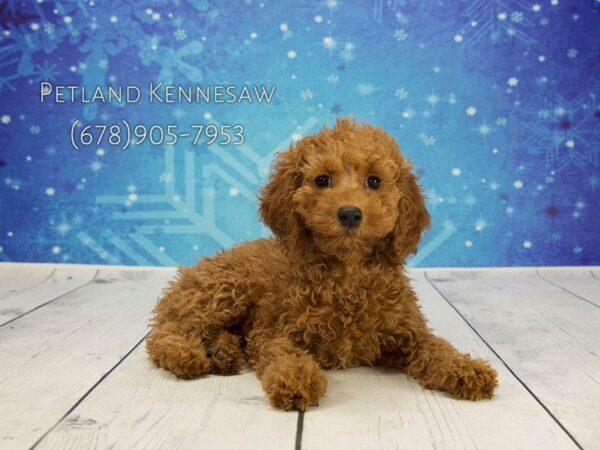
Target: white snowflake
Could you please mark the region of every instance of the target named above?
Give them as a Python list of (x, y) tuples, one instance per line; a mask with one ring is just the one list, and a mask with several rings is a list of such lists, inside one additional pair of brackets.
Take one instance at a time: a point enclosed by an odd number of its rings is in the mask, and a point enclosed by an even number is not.
[(408, 36), (404, 29), (399, 29), (394, 32), (394, 37), (395, 37), (397, 41), (401, 42), (406, 40)]
[(522, 246), (526, 249), (528, 249), (532, 248), (533, 245), (531, 241), (527, 240), (525, 240), (524, 242), (523, 240)]
[(94, 161), (89, 165), (90, 169), (94, 172), (98, 172), (104, 167), (102, 163), (98, 161)]
[(287, 53), (287, 57), (291, 59), (292, 59), (296, 58), (297, 54), (296, 51), (292, 50), (289, 50)]
[(554, 113), (557, 117), (561, 117), (565, 115), (567, 111), (566, 110), (564, 107), (560, 106), (559, 106), (554, 109)]
[(521, 23), (523, 20), (523, 13), (521, 12), (516, 11), (511, 14), (511, 21), (515, 23)]
[(513, 183), (514, 188), (517, 189), (522, 189), (524, 185), (523, 181), (521, 180), (515, 180)]
[(572, 48), (568, 50), (567, 55), (570, 59), (573, 59), (577, 57), (578, 53), (578, 51), (574, 48)]
[(403, 88), (398, 88), (400, 89), (396, 89), (395, 94), (396, 97), (398, 97), (398, 99), (403, 100), (407, 98), (409, 94), (409, 92)]
[(411, 119), (413, 116), (414, 118), (414, 112), (412, 109), (408, 108), (402, 112), (402, 117), (406, 119)]
[(518, 78), (514, 77), (510, 77), (507, 81), (507, 84), (512, 87), (513, 87), (517, 86), (519, 82)]
[(360, 95), (364, 96), (372, 94), (375, 90), (374, 86), (368, 83), (362, 84), (364, 83), (359, 83), (357, 87), (357, 90)]
[(55, 194), (55, 189), (51, 187), (49, 187), (45, 189), (45, 194), (48, 196), (54, 196)]
[(173, 181), (173, 177), (172, 174), (165, 172), (159, 176), (159, 180), (161, 183), (168, 184), (172, 182)]
[(464, 201), (468, 206), (472, 206), (476, 204), (477, 200), (472, 194), (469, 194), (469, 195), (465, 197)]
[(5, 114), (0, 117), (0, 121), (1, 123), (6, 125), (10, 123), (11, 121), (11, 116), (6, 114)]
[(439, 102), (439, 97), (436, 95), (434, 94), (430, 94), (426, 99), (429, 104), (434, 105), (438, 104)]
[(451, 174), (456, 177), (460, 176), (462, 172), (460, 168), (454, 168), (452, 169), (451, 170)]
[(327, 81), (331, 83), (332, 84), (336, 84), (339, 80), (339, 75), (332, 73), (327, 77)]
[(574, 140), (570, 139), (566, 141), (565, 144), (567, 148), (571, 149), (575, 147), (575, 143)]
[(532, 5), (532, 11), (537, 12), (541, 11), (541, 5), (537, 4), (533, 4), (535, 5)]
[(49, 35), (53, 34), (55, 30), (55, 28), (53, 24), (49, 22), (45, 22), (47, 23), (44, 23), (43, 28), (44, 32)]
[(71, 229), (71, 225), (65, 222), (60, 222), (56, 227), (56, 231), (63, 236), (65, 236)]
[(487, 226), (487, 222), (483, 219), (479, 219), (475, 222), (475, 226), (474, 227), (477, 232), (480, 232), (484, 230)]
[(459, 43), (463, 41), (463, 36), (460, 34), (456, 34), (453, 39), (455, 41), (453, 42)]
[(300, 95), (303, 100), (308, 100), (313, 99), (314, 94), (313, 93), (310, 89), (306, 89), (301, 91)]
[(466, 114), (471, 117), (476, 115), (477, 114), (477, 110), (476, 107), (472, 106), (471, 106), (466, 109)]
[(235, 188), (236, 187), (231, 187), (229, 191), (229, 195), (233, 197), (237, 196), (239, 193), (239, 189)]
[(576, 254), (581, 254), (583, 250), (582, 247), (578, 246), (577, 246), (573, 248), (573, 253)]
[(186, 40), (188, 36), (187, 37), (187, 32), (183, 29), (179, 28), (181, 29), (178, 29), (173, 33), (175, 37), (176, 40), (181, 41)]
[(470, 248), (473, 246), (473, 242), (470, 240), (466, 240), (464, 243), (465, 247)]
[(420, 137), (423, 143), (427, 146), (431, 146), (435, 144), (436, 140), (434, 137), (435, 136), (430, 136), (423, 134), (421, 134)]
[(549, 117), (550, 115), (549, 111), (547, 110), (542, 110), (538, 111), (538, 117), (540, 118), (544, 118), (544, 119)]
[(507, 118), (505, 117), (498, 117), (496, 121), (496, 124), (499, 126), (506, 126), (507, 122)]
[(317, 23), (322, 23), (323, 19), (323, 17), (319, 15), (317, 15), (314, 17), (314, 21)]
[(499, 21), (503, 21), (507, 19), (508, 17), (508, 15), (504, 12), (500, 12), (497, 16), (497, 17)]
[(32, 125), (29, 130), (31, 134), (36, 135), (38, 135), (40, 133), (41, 129), (38, 125)]
[(326, 36), (322, 41), (323, 45), (326, 49), (331, 50), (336, 47), (337, 44), (334, 38), (330, 36)]
[(60, 254), (61, 250), (61, 247), (59, 246), (53, 246), (51, 250), (53, 254), (58, 255), (56, 254)]

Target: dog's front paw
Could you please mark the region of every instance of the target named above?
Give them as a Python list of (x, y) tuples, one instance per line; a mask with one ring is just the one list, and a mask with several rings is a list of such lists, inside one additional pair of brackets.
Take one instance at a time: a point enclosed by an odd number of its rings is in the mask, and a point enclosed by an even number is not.
[(322, 371), (313, 359), (307, 356), (290, 356), (278, 359), (267, 367), (261, 377), (262, 385), (269, 398), (270, 403), (275, 407), (287, 410), (294, 410), (304, 411), (310, 406), (315, 406), (326, 391), (327, 381)]
[(449, 391), (455, 398), (473, 400), (487, 399), (492, 397), (494, 390), (497, 385), (497, 372), (485, 361), (466, 357), (456, 364), (452, 371), (451, 384)]

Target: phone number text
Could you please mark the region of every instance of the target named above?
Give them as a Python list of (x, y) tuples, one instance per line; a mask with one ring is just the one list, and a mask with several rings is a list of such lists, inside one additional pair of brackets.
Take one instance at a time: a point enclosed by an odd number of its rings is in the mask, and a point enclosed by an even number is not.
[(110, 145), (125, 150), (132, 145), (136, 146), (146, 143), (157, 146), (162, 145), (174, 145), (181, 140), (190, 141), (191, 145), (241, 145), (245, 142), (244, 127), (238, 124), (233, 125), (223, 124), (218, 125), (210, 124), (196, 124), (184, 129), (176, 125), (148, 125), (140, 124), (132, 125), (126, 120), (110, 124), (84, 124), (77, 120), (71, 126), (70, 140), (74, 149), (78, 150), (82, 147), (93, 146)]

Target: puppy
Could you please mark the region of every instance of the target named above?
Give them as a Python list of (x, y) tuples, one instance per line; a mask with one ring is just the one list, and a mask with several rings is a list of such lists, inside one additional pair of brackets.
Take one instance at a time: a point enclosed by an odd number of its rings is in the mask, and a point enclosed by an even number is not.
[(459, 399), (477, 400), (491, 397), (497, 382), (496, 372), (488, 363), (457, 351), (448, 341), (431, 334), (403, 268), (407, 257), (415, 252), (423, 231), (429, 227), (430, 220), (417, 179), (394, 139), (379, 128), (341, 118), (334, 127), (304, 138), (277, 157), (271, 179), (261, 192), (260, 214), (276, 237), (243, 243), (214, 257), (203, 258), (194, 267), (181, 267), (155, 308), (146, 347), (153, 362), (184, 379), (207, 374), (237, 374), (246, 358), (257, 374), (273, 407), (302, 410), (317, 404), (326, 391), (327, 382), (323, 369), (344, 368), (366, 365), (393, 367), (415, 377), (424, 388), (442, 390)]

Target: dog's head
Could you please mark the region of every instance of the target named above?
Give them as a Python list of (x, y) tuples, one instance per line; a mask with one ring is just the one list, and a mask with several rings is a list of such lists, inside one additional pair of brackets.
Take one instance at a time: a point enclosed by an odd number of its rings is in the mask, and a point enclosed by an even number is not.
[(271, 179), (261, 192), (261, 213), (263, 220), (289, 248), (307, 251), (317, 251), (342, 258), (351, 254), (366, 255), (376, 253), (385, 255), (396, 264), (403, 264), (407, 256), (415, 252), (423, 231), (428, 228), (430, 220), (416, 176), (411, 171), (412, 166), (402, 155), (396, 141), (380, 128), (364, 124), (359, 125), (347, 119), (340, 119), (333, 129), (324, 129), (316, 135), (305, 137), (287, 151), (278, 154)]

